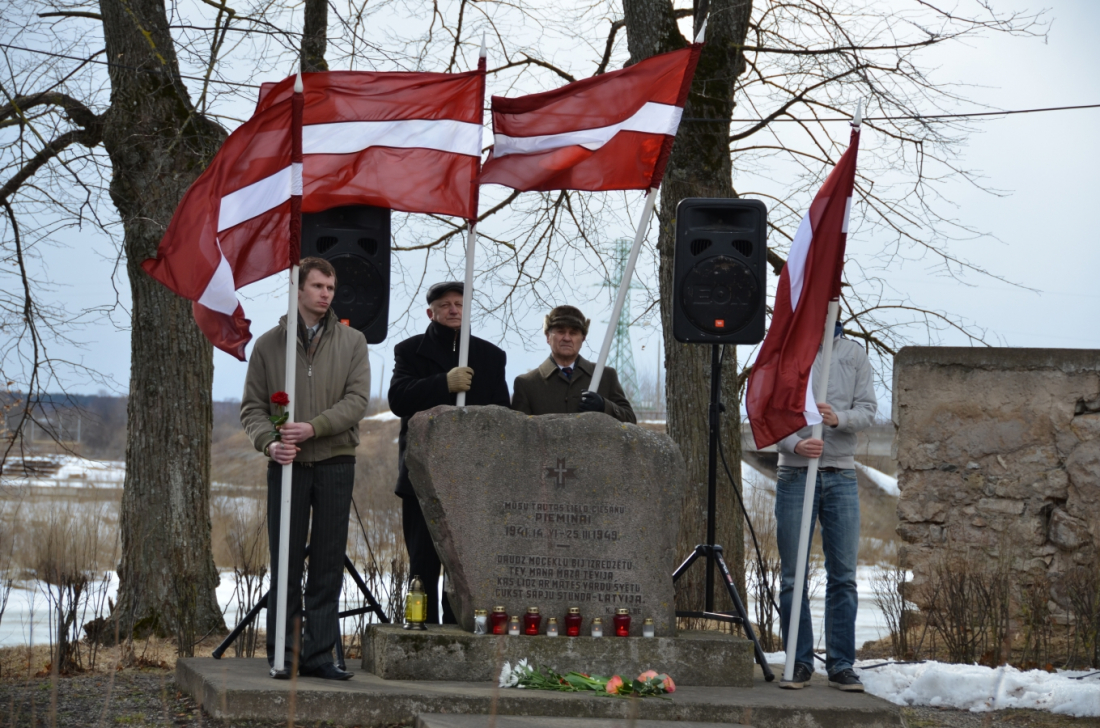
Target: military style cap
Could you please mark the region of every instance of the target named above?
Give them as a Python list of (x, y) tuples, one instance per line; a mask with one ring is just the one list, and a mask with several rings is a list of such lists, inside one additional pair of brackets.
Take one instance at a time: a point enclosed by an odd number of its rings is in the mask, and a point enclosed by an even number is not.
[(447, 281), (434, 284), (427, 290), (427, 302), (429, 305), (436, 300), (440, 298), (445, 294), (452, 291), (463, 293), (464, 289), (464, 283), (460, 281)]
[(575, 307), (567, 305), (563, 305), (554, 308), (544, 319), (544, 334), (548, 334), (551, 329), (557, 326), (573, 327), (579, 329), (585, 337), (587, 335), (590, 323), (590, 319), (586, 319), (581, 311)]

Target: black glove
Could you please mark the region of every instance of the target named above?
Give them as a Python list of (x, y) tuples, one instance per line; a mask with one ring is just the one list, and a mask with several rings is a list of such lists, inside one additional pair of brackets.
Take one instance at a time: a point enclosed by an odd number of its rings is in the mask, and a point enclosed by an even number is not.
[(579, 407), (579, 411), (584, 412), (604, 412), (604, 399), (596, 392), (586, 390), (581, 393), (581, 399)]

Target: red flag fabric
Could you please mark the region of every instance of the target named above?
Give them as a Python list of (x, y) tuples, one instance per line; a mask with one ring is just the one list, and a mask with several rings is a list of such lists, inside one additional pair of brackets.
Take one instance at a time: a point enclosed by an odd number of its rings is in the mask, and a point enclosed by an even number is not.
[[(477, 217), (475, 185), (481, 162), (484, 69), (459, 74), (362, 72), (342, 71), (303, 75), (305, 100), (303, 140), (303, 212), (309, 213), (352, 204), (372, 205), (408, 212), (431, 213), (472, 219)], [(263, 86), (256, 113), (291, 97), (293, 78)]]
[(357, 204), (470, 218), (476, 217), (477, 187), (481, 148), (484, 68), (478, 71), (456, 74), (340, 72), (303, 74), (304, 102), (301, 147), (302, 188), (293, 190), (291, 129), (294, 77), (263, 87), (254, 116), (230, 135), (209, 166), (185, 194), (154, 257), (142, 262), (149, 275), (192, 302), (197, 323), (214, 345), (242, 360), (251, 334), (235, 290), (286, 269), (299, 252), (290, 248), (292, 208), (300, 194), (302, 212), (316, 212), (338, 206)]
[(495, 144), (479, 178), (482, 184), (498, 184), (522, 191), (541, 191), (567, 189), (594, 191), (656, 188), (662, 180), (702, 46), (695, 45), (647, 59), (627, 68), (582, 80), (548, 92), (516, 98), (491, 97)]
[(805, 427), (822, 421), (812, 391), (811, 371), (822, 338), (829, 301), (839, 297), (849, 215), (853, 192), (859, 137), (859, 130), (853, 130), (848, 148), (822, 186), (797, 230), (786, 264), (781, 273), (775, 299), (771, 325), (753, 367), (747, 384), (746, 406), (757, 449), (762, 449)]

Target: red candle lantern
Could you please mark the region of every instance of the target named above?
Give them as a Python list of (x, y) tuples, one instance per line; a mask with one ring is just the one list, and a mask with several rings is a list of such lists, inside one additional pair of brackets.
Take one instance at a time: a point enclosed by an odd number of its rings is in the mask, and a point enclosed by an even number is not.
[(582, 620), (580, 613), (579, 607), (569, 607), (568, 612), (565, 618), (566, 636), (575, 637), (580, 635)]
[(494, 635), (503, 635), (507, 634), (507, 630), (508, 616), (504, 606), (494, 606), (492, 611), (489, 616), (489, 620), (491, 629), (490, 632)]
[(630, 629), (631, 617), (627, 608), (618, 608), (613, 618), (614, 629), (616, 637), (628, 637), (630, 633)]
[(534, 636), (539, 634), (542, 620), (538, 607), (529, 607), (524, 617), (524, 635)]

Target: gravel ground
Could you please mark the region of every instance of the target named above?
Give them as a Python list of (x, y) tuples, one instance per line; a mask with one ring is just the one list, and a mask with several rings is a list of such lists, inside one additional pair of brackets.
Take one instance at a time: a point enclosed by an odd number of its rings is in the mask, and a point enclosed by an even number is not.
[[(168, 728), (200, 726), (212, 728), (287, 728), (286, 722), (225, 721), (215, 720), (202, 713), (191, 699), (176, 688), (169, 670), (121, 670), (112, 676), (88, 675), (60, 679), (56, 691), (50, 678), (36, 678), (20, 682), (0, 682), (0, 726), (77, 728), (100, 726), (115, 728), (119, 726)], [(1100, 726), (1100, 719), (1077, 719), (1035, 711), (1000, 711), (993, 713), (973, 713), (924, 707), (904, 709), (904, 714), (910, 728), (984, 728), (988, 726), (1011, 728), (1051, 728)], [(312, 724), (299, 724), (307, 728)]]

